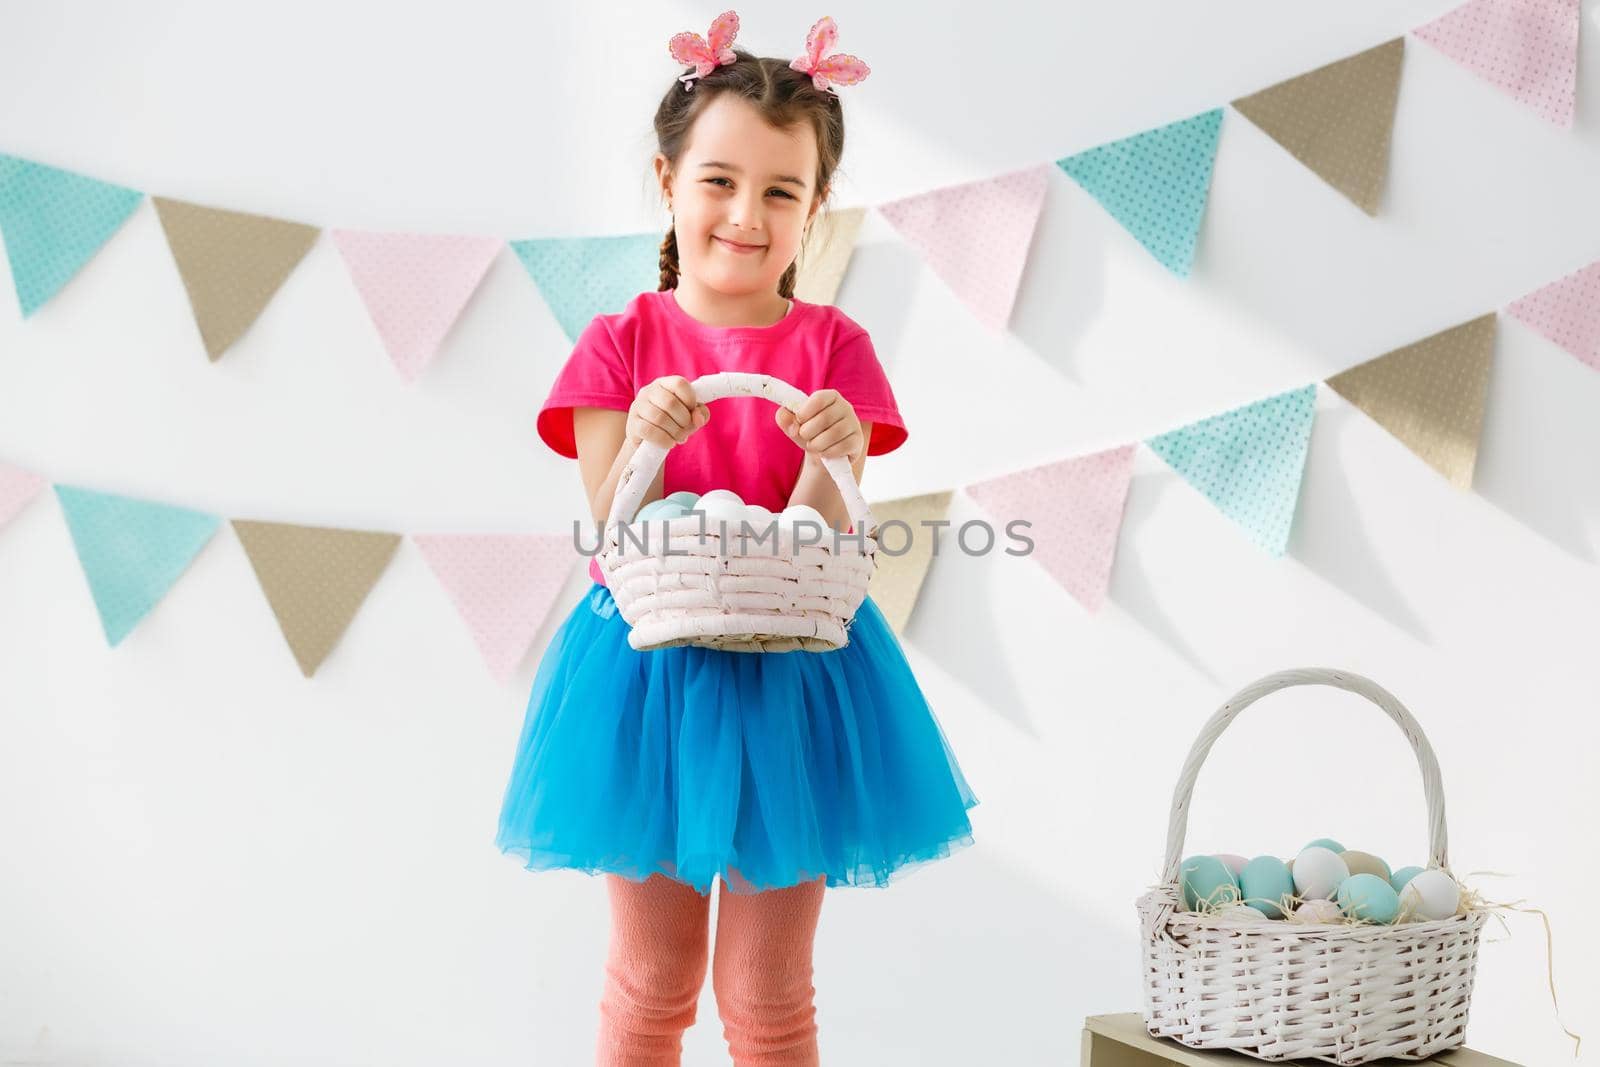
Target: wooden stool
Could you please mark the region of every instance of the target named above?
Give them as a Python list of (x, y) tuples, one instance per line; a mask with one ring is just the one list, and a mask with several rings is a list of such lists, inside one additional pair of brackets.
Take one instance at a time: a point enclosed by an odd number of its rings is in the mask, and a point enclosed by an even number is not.
[[(1082, 1038), (1081, 1067), (1161, 1067), (1168, 1064), (1181, 1064), (1187, 1067), (1258, 1067), (1269, 1062), (1232, 1052), (1191, 1049), (1175, 1041), (1153, 1037), (1148, 1033), (1139, 1012), (1087, 1017)], [(1433, 1064), (1442, 1067), (1527, 1067), (1514, 1061), (1501, 1059), (1465, 1048), (1459, 1048), (1424, 1061), (1389, 1059), (1374, 1061), (1372, 1066), (1396, 1067)], [(1298, 1065), (1322, 1064), (1316, 1060), (1277, 1061)]]

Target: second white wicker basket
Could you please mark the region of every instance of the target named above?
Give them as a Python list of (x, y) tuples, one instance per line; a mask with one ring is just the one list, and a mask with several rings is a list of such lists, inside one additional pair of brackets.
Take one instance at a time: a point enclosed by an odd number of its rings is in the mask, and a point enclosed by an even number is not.
[(1464, 1044), (1484, 911), (1464, 911), (1448, 919), (1390, 925), (1350, 924), (1305, 925), (1281, 920), (1250, 920), (1184, 910), (1179, 881), (1189, 804), (1197, 774), (1215, 740), (1244, 708), (1275, 690), (1302, 685), (1329, 685), (1360, 694), (1378, 705), (1399, 725), (1414, 749), (1422, 775), (1428, 809), (1430, 866), (1448, 871), (1446, 823), (1441, 778), (1435, 755), (1414, 718), (1393, 696), (1370, 680), (1348, 671), (1312, 668), (1276, 672), (1241, 690), (1207, 721), (1183, 768), (1172, 802), (1163, 882), (1138, 900), (1143, 938), (1144, 1017), (1149, 1031), (1195, 1048), (1231, 1050), (1265, 1060), (1312, 1059), (1352, 1066), (1387, 1057), (1417, 1061)]

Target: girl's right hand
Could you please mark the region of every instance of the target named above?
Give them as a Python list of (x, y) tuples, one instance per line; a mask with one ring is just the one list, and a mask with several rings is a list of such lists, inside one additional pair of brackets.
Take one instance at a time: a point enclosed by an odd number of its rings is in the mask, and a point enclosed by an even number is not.
[(691, 381), (676, 375), (658, 378), (646, 385), (635, 398), (628, 412), (625, 427), (626, 437), (635, 442), (647, 440), (663, 448), (670, 448), (685, 441), (709, 420), (709, 407), (696, 399)]

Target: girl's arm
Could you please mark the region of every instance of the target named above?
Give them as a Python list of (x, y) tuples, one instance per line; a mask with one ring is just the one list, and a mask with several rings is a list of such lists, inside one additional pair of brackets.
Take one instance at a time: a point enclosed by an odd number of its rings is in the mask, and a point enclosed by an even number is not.
[[(581, 474), (595, 523), (602, 528), (610, 512), (620, 474), (636, 450), (640, 442), (625, 435), (628, 412), (596, 407), (578, 407), (573, 410), (573, 428)], [(641, 506), (664, 496), (664, 463), (641, 502)]]
[[(808, 451), (794, 489), (788, 501), (790, 505), (805, 504), (817, 509), (831, 527), (842, 532), (850, 527), (851, 521), (845, 503), (831, 475), (823, 465), (819, 457)], [(860, 455), (852, 459), (851, 468), (857, 483), (861, 483), (867, 454), (864, 446)], [(863, 440), (870, 442), (873, 424), (869, 422), (861, 422)]]
[[(580, 471), (597, 526), (603, 526), (611, 510), (620, 475), (644, 439), (668, 449), (684, 442), (709, 420), (709, 409), (695, 397), (691, 382), (681, 376), (669, 375), (655, 379), (637, 393), (627, 412), (593, 406), (573, 408), (574, 445), (580, 462)], [(639, 506), (661, 498), (663, 494), (665, 463), (661, 464)]]

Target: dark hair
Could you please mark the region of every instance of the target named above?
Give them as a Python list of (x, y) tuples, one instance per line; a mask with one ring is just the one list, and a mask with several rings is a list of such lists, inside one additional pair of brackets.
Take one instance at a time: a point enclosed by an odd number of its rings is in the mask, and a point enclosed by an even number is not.
[[(788, 60), (758, 56), (735, 49), (736, 61), (718, 66), (710, 73), (693, 81), (694, 89), (686, 91), (682, 82), (675, 80), (660, 102), (654, 119), (659, 151), (667, 159), (669, 169), (676, 170), (694, 122), (712, 99), (729, 92), (752, 104), (773, 128), (780, 129), (808, 121), (815, 132), (818, 151), (817, 196), (825, 195), (844, 150), (844, 123), (839, 98), (835, 93), (816, 89), (810, 76), (790, 68)], [(679, 275), (678, 252), (675, 231), (670, 227), (660, 247), (660, 290), (676, 288)], [(786, 298), (793, 297), (799, 257), (779, 279), (779, 294)]]

